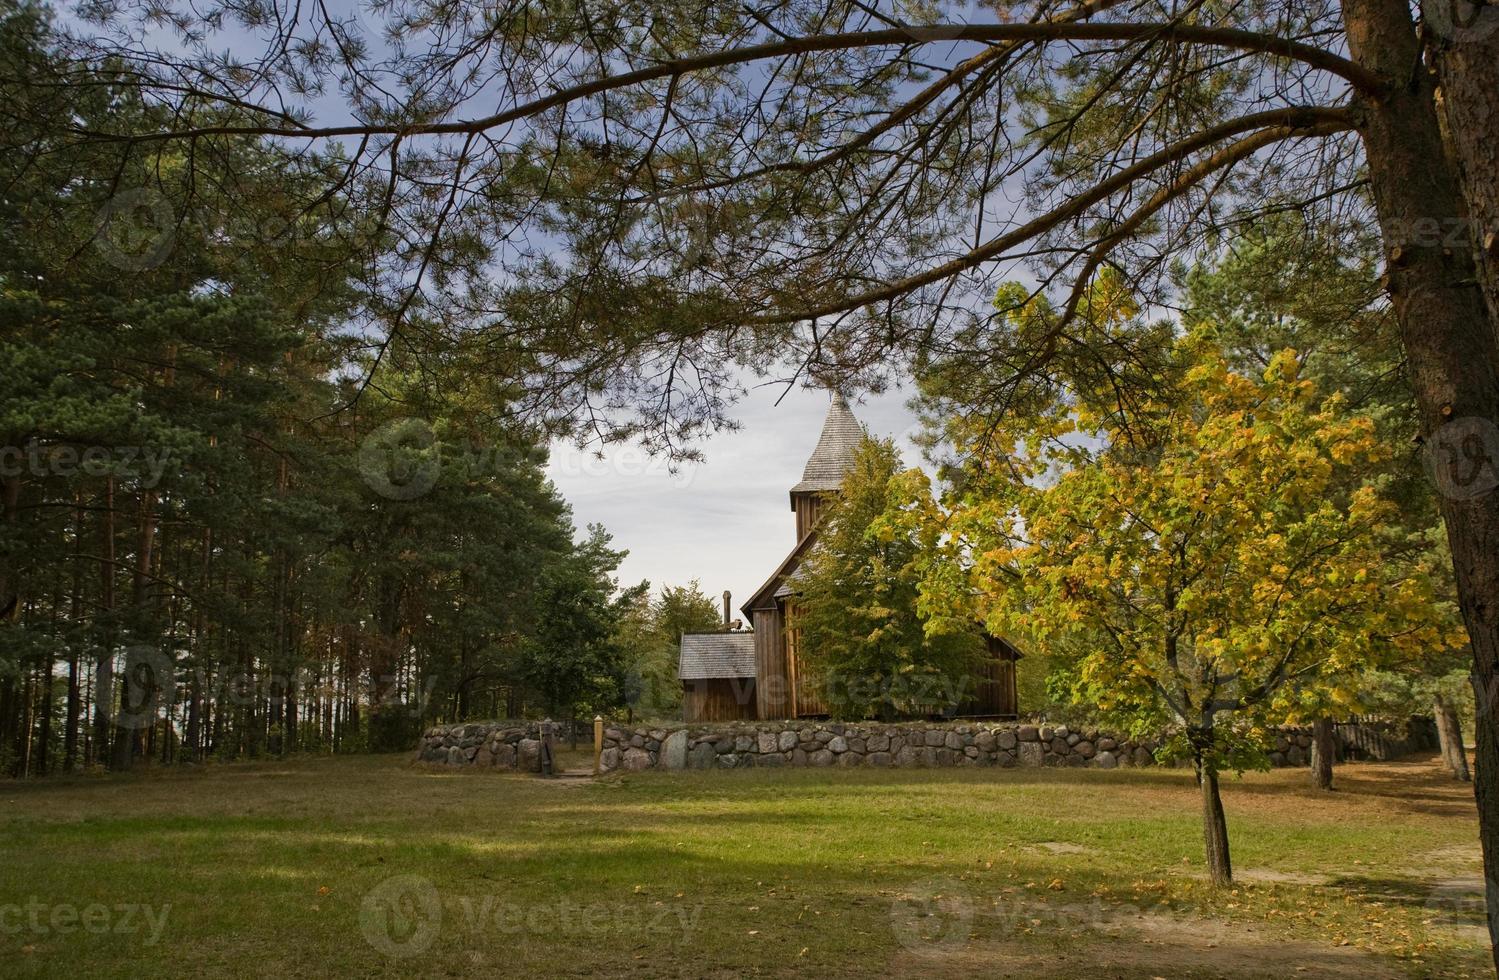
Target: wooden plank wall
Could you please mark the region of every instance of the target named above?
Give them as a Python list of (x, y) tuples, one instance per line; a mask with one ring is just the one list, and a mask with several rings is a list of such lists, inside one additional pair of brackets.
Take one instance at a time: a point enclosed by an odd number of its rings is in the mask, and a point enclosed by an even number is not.
[(689, 723), (755, 720), (757, 716), (755, 679), (751, 678), (730, 678), (724, 679), (683, 680), (683, 720)]
[(756, 692), (757, 718), (765, 720), (787, 718), (787, 686), (782, 614), (779, 608), (753, 609), (754, 643), (757, 681)]
[(810, 530), (816, 525), (822, 514), (825, 503), (822, 495), (815, 493), (799, 493), (792, 496), (792, 508), (795, 513), (796, 536), (797, 542), (801, 541)]
[(1016, 652), (1003, 639), (988, 637), (989, 656), (974, 671), (975, 688), (971, 697), (958, 706), (959, 716), (1000, 717), (1014, 717), (1018, 715), (1018, 702), (1015, 671)]
[[(819, 696), (811, 679), (801, 668), (799, 653), (801, 630), (795, 626), (785, 629), (786, 667), (791, 696), (790, 717), (796, 718), (826, 715), (829, 711)], [(786, 621), (795, 622), (794, 602), (786, 601)]]

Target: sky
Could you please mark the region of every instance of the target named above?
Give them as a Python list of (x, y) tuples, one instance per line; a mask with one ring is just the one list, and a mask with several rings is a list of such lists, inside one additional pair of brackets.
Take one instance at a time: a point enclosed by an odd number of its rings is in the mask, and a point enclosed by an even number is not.
[[(655, 592), (665, 585), (681, 586), (694, 579), (715, 602), (726, 588), (733, 593), (734, 612), (767, 579), (795, 544), (795, 526), (788, 495), (815, 446), (831, 399), (825, 391), (794, 389), (776, 405), (784, 387), (753, 388), (731, 414), (740, 424), (739, 430), (718, 433), (699, 444), (707, 459), (672, 473), (663, 459), (650, 457), (632, 443), (606, 448), (603, 459), (567, 443), (554, 444), (547, 474), (571, 506), (579, 529), (594, 522), (603, 524), (614, 536), (614, 547), (629, 550), (618, 577), (625, 586), (647, 579)], [(905, 406), (910, 390), (893, 390), (877, 397), (849, 399), (854, 413), (872, 435), (895, 438), (910, 464), (920, 459), (911, 441), (916, 419)]]

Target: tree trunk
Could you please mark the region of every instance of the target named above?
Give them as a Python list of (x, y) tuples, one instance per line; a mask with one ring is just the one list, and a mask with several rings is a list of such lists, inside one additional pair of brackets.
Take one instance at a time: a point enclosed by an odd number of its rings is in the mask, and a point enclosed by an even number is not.
[(1227, 826), (1219, 788), (1218, 771), (1200, 758), (1196, 762), (1196, 773), (1201, 792), (1206, 860), (1209, 879), (1214, 886), (1225, 886), (1231, 883), (1232, 874)]
[(115, 551), (114, 528), (114, 480), (110, 477), (106, 482), (104, 491), (100, 573), (100, 607), (104, 624), (100, 639), (101, 648), (98, 652), (95, 666), (93, 739), (90, 748), (91, 762), (105, 763), (108, 758), (114, 695), (113, 667), (115, 634), (114, 627), (114, 561)]
[(1441, 106), (1446, 135), (1468, 210), (1468, 222), (1441, 230), (1450, 245), (1472, 245), (1492, 323), (1499, 324), (1499, 96), (1499, 6), (1471, 0), (1423, 0), (1424, 21), (1441, 89)]
[(1313, 725), (1310, 768), (1313, 785), (1320, 790), (1329, 791), (1333, 789), (1334, 767), (1336, 752), (1336, 742), (1333, 724), (1330, 718), (1317, 718)]
[(1470, 781), (1470, 775), (1459, 717), (1451, 705), (1441, 694), (1434, 697), (1433, 711), (1443, 763), (1459, 781)]
[[(156, 676), (154, 661), (142, 661), (137, 654), (127, 653), (127, 668), (121, 679), (120, 716), (122, 720), (116, 731), (112, 769), (127, 770), (133, 765), (137, 739), (155, 723), (155, 706), (158, 690), (170, 682), (169, 678)], [(137, 645), (145, 637), (155, 635), (150, 628), (151, 613), (149, 609), (147, 591), (156, 538), (156, 492), (148, 490), (141, 494), (137, 527), (135, 563), (132, 571), (131, 612), (130, 621)]]
[(1445, 248), (1443, 242), (1415, 232), (1420, 228), (1462, 226), (1468, 213), (1439, 128), (1434, 78), (1421, 69), (1421, 51), (1407, 0), (1343, 0), (1350, 52), (1355, 60), (1389, 80), (1390, 90), (1382, 97), (1362, 101), (1361, 128), (1380, 225), (1388, 251), (1387, 279), (1420, 412), (1420, 428), (1441, 494), (1440, 503), (1453, 558), (1458, 594), (1474, 657), (1473, 678), (1478, 699), (1475, 791), (1483, 850), (1491, 944), (1499, 967), (1499, 723), (1492, 700), (1499, 677), (1499, 495), (1494, 492), (1499, 436), (1499, 333), (1490, 320), (1470, 248)]

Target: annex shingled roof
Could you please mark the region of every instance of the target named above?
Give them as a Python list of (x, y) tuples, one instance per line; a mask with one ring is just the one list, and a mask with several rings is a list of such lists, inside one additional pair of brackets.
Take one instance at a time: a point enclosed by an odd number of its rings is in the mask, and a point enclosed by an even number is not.
[(836, 490), (841, 486), (844, 475), (852, 463), (859, 445), (865, 435), (864, 429), (852, 412), (847, 401), (841, 393), (834, 393), (818, 442), (804, 469), (802, 480), (791, 489), (791, 493)]
[(753, 632), (718, 632), (714, 633), (682, 634), (681, 641), (678, 677), (682, 680), (755, 677), (756, 671)]

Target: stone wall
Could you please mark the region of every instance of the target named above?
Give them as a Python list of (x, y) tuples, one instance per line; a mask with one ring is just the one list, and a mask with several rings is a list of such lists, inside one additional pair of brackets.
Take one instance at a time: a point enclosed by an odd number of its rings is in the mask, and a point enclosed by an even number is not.
[[(1156, 741), (1127, 739), (1094, 730), (1073, 730), (1063, 725), (1013, 723), (889, 724), (868, 723), (849, 725), (826, 722), (779, 722), (663, 727), (606, 725), (601, 760), (602, 770), (688, 769), (802, 766), (931, 767), (960, 766), (1112, 768), (1153, 765)], [(503, 721), (436, 726), (425, 731), (417, 750), (417, 762), (540, 772), (540, 726), (534, 722)], [(1311, 737), (1303, 730), (1280, 731), (1271, 758), (1275, 765), (1305, 766)]]
[[(604, 771), (655, 769), (746, 769), (753, 766), (861, 766), (884, 767), (998, 766), (1003, 767), (1092, 766), (1098, 769), (1155, 765), (1153, 740), (1131, 740), (1092, 730), (1071, 730), (1064, 725), (973, 722), (969, 724), (834, 724), (830, 722), (751, 722), (674, 728), (606, 726), (601, 761)], [(429, 727), (417, 748), (417, 762), (541, 772), (541, 730), (537, 722), (499, 721)], [(1304, 766), (1312, 739), (1300, 731), (1282, 731), (1271, 759), (1281, 766)]]
[(1111, 769), (1122, 765), (1152, 765), (1155, 742), (1139, 742), (1092, 731), (1073, 731), (1069, 727), (1010, 723), (888, 724), (786, 723), (702, 726), (673, 729), (606, 727), (601, 765), (604, 770), (741, 768), (790, 766), (901, 767), (988, 766), (1011, 767), (1084, 766)]
[(541, 734), (539, 722), (499, 721), (469, 723), (432, 727), (425, 731), (418, 745), (416, 761), (426, 763), (506, 769), (533, 772), (541, 772)]

